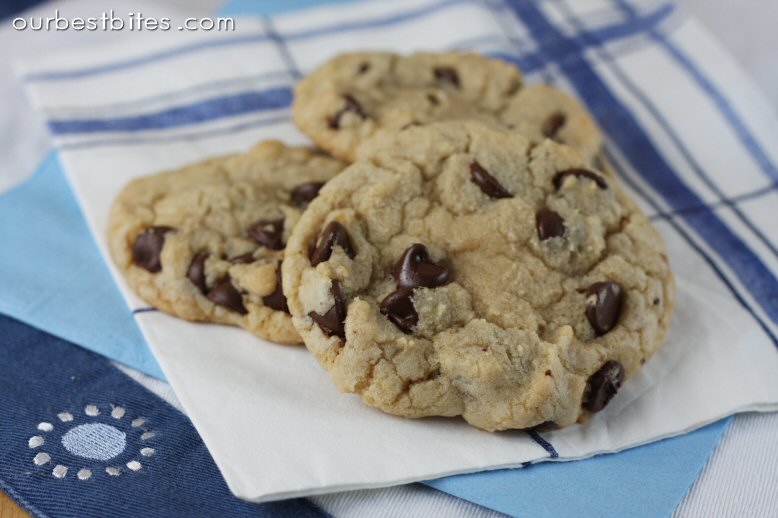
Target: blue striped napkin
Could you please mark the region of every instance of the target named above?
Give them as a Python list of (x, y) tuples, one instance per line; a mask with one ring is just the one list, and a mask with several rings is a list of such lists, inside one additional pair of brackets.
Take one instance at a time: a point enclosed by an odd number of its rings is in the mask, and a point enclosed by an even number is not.
[[(748, 204), (774, 196), (770, 157), (759, 143), (775, 132), (774, 121), (753, 108), (758, 99), (736, 109), (728, 104), (733, 91), (738, 100), (749, 87), (731, 66), (722, 71), (730, 96), (722, 95), (679, 48), (688, 53), (711, 44), (693, 23), (674, 17), (667, 6), (647, 6), (636, 12), (627, 4), (573, 7), (558, 1), (539, 7), (531, 2), (510, 2), (506, 4), (487, 3), (485, 10), (503, 21), (503, 36), (473, 34), (441, 45), (465, 45), (518, 62), (524, 69), (579, 93), (611, 137), (608, 147), (624, 178), (658, 220), (671, 247), (673, 262), (689, 281), (690, 301), (714, 315), (725, 314), (742, 329), (716, 329), (716, 333), (689, 335), (704, 342), (725, 336), (742, 346), (748, 361), (738, 364), (746, 371), (749, 362), (770, 366), (769, 336), (774, 332), (774, 258), (760, 254), (773, 241), (761, 231), (734, 234), (733, 230), (763, 228), (754, 224), (767, 213)], [(230, 134), (230, 145), (262, 135), (266, 126), (284, 132), (279, 98), (266, 95), (226, 96), (238, 104), (225, 126), (223, 105), (210, 101), (193, 104), (192, 112), (161, 111), (162, 117), (135, 116), (62, 118), (56, 92), (45, 85), (105, 74), (105, 67), (78, 68), (77, 63), (63, 62), (79, 71), (48, 69), (44, 59), (26, 77), (50, 121), (91, 225), (99, 225), (99, 212), (91, 202), (89, 186), (79, 185), (76, 171), (95, 167), (102, 149), (141, 145), (159, 137), (152, 132), (168, 131), (170, 150), (157, 150), (160, 165), (180, 157), (177, 141), (197, 139), (197, 150), (188, 149), (191, 158), (225, 148), (224, 136)], [(290, 77), (312, 65), (305, 60), (338, 47), (333, 41), (310, 48), (315, 39), (345, 40), (337, 45), (354, 45), (347, 33), (412, 23), (476, 4), (472, 2), (439, 2), (401, 12), (402, 5), (380, 8), (368, 22), (348, 20), (302, 31), (296, 27), (303, 23), (289, 19), (273, 20), (277, 42), (286, 43), (298, 62), (287, 70)], [(708, 416), (681, 430), (740, 408), (768, 408), (773, 399), (744, 402), (752, 395), (743, 390), (736, 404), (726, 409), (703, 407)], [(582, 451), (569, 443), (570, 437), (534, 438), (548, 455), (574, 456)], [(657, 67), (663, 71), (662, 83), (677, 86), (682, 104), (695, 117), (678, 117), (679, 98), (640, 88), (643, 83), (656, 86)], [(698, 314), (691, 310), (680, 315), (696, 331), (722, 324), (715, 318), (694, 321)], [(724, 120), (717, 134), (699, 136), (699, 118)], [(697, 106), (690, 102), (683, 80), (687, 73), (702, 93)], [(738, 182), (730, 182), (720, 164), (745, 164)], [(636, 390), (618, 411), (629, 413), (649, 392)], [(705, 148), (711, 137), (726, 144), (715, 150)], [(668, 54), (669, 65), (651, 53), (659, 49)], [(700, 286), (710, 290), (703, 298), (696, 296)], [(255, 113), (261, 116), (255, 120), (235, 120)], [(247, 36), (243, 43), (262, 40), (259, 36)], [(225, 47), (230, 44), (220, 41), (207, 47)], [(754, 389), (763, 380), (758, 379), (745, 388)], [(214, 119), (210, 106), (223, 113)], [(407, 40), (401, 45), (426, 45)], [(663, 35), (667, 30), (680, 44)], [(741, 155), (750, 155), (750, 161), (740, 161)], [(717, 366), (698, 362), (708, 370)], [(701, 270), (696, 257), (708, 266)], [(691, 121), (690, 132), (681, 131)], [(650, 386), (650, 378), (640, 389)], [(300, 138), (290, 132), (289, 139)]]

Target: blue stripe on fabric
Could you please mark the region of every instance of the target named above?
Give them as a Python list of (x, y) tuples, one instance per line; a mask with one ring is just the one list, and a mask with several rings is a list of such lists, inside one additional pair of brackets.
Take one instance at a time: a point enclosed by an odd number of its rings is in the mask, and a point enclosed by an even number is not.
[(550, 458), (554, 459), (559, 457), (558, 453), (553, 446), (536, 431), (535, 430), (531, 430), (527, 432), (532, 439), (545, 450), (549, 453)]
[(81, 69), (43, 72), (38, 72), (25, 75), (23, 79), (28, 82), (73, 79), (86, 77), (152, 63), (202, 50), (229, 46), (268, 41), (267, 34), (255, 34), (220, 40), (210, 40), (180, 47), (152, 54), (113, 63), (94, 66)]
[(302, 73), (294, 60), (282, 36), (278, 33), (272, 20), (270, 17), (264, 16), (263, 21), (268, 35), (274, 43), (278, 52), (285, 64), (289, 72), (295, 81), (302, 79)]
[[(743, 144), (749, 151), (765, 173), (774, 181), (778, 181), (778, 170), (762, 147), (748, 129), (726, 97), (717, 89), (713, 83), (686, 54), (673, 44), (658, 31), (651, 29), (647, 31), (654, 40), (667, 50), (671, 57), (687, 71), (700, 87), (710, 98), (730, 124)], [(628, 15), (633, 17), (637, 15), (633, 7), (623, 0), (614, 0)]]
[(177, 107), (150, 114), (103, 119), (85, 119), (53, 120), (49, 121), (49, 128), (54, 135), (81, 133), (92, 133), (118, 131), (133, 132), (154, 129), (163, 129), (210, 121), (221, 118), (245, 114), (250, 112), (271, 110), (290, 107), (292, 99), (292, 90), (288, 87), (277, 87), (261, 91), (253, 91), (219, 97), (198, 102), (190, 105)]
[[(93, 518), (107, 516), (119, 518), (142, 516), (169, 517), (186, 516), (209, 517), (265, 517), (324, 518), (328, 515), (303, 498), (260, 504), (246, 502), (232, 495), (206, 447), (192, 424), (183, 414), (121, 372), (105, 358), (0, 314), (0, 336), (2, 340), (2, 359), (0, 368), (0, 487), (10, 488), (18, 501), (38, 516)], [(61, 437), (86, 423), (110, 426), (125, 434), (126, 442), (117, 455), (106, 462), (86, 456), (78, 450), (68, 449)], [(38, 452), (48, 452), (51, 461), (39, 466), (32, 461)], [(60, 464), (68, 467), (67, 473), (60, 480), (52, 475), (53, 466)], [(36, 435), (44, 436), (44, 444), (36, 448), (29, 448), (28, 439)], [(111, 416), (112, 405), (119, 405), (127, 411), (122, 418)], [(81, 481), (76, 474), (82, 468), (91, 469), (91, 478)], [(73, 421), (63, 423), (56, 414), (66, 411), (72, 414)], [(85, 408), (90, 403), (100, 409), (99, 415), (86, 415)], [(53, 430), (45, 432), (36, 429), (39, 422), (53, 423)], [(141, 469), (133, 472), (125, 466), (132, 460), (140, 461)], [(152, 456), (139, 455), (140, 446), (155, 448)], [(105, 472), (106, 467), (119, 467), (120, 476), (112, 476)], [(146, 420), (141, 426), (131, 426), (131, 421), (140, 416)], [(141, 435), (146, 429), (156, 433), (152, 438), (142, 439)]]
[(170, 135), (149, 135), (126, 138), (105, 139), (61, 144), (59, 150), (68, 150), (81, 149), (93, 147), (117, 145), (128, 145), (150, 143), (158, 144), (168, 142), (194, 141), (210, 137), (227, 135), (254, 128), (286, 123), (290, 123), (291, 117), (287, 114), (281, 116), (243, 122), (229, 127), (220, 128)]
[[(726, 196), (698, 163), (680, 137), (656, 106), (638, 85), (631, 80), (609, 53), (605, 47), (601, 45), (600, 51), (613, 72), (621, 82), (640, 102), (662, 128), (703, 183), (710, 188), (750, 231), (778, 258), (778, 249), (750, 219), (738, 208), (736, 204), (729, 201)], [(564, 0), (559, 0), (555, 2), (568, 14), (574, 26), (584, 38), (592, 38), (598, 42), (598, 36), (589, 34)]]
[[(673, 209), (703, 204), (697, 195), (682, 182), (658, 151), (635, 118), (607, 87), (582, 56), (575, 53), (573, 42), (558, 31), (545, 17), (534, 2), (525, 0), (507, 0), (509, 5), (537, 39), (546, 39), (546, 44), (543, 48), (547, 56), (553, 60), (561, 54), (568, 58), (557, 63), (559, 67), (590, 106), (604, 129), (623, 151), (633, 166)], [(771, 319), (778, 324), (778, 281), (755, 254), (712, 212), (683, 215), (683, 219), (707, 242), (728, 265), (743, 285)]]
[(763, 196), (769, 194), (778, 189), (778, 185), (773, 184), (766, 187), (732, 197), (710, 204), (693, 207), (689, 207), (668, 212), (660, 212), (650, 217), (651, 220), (655, 219), (668, 217), (688, 212), (693, 212), (716, 209), (734, 204), (736, 205), (741, 202), (753, 200)]

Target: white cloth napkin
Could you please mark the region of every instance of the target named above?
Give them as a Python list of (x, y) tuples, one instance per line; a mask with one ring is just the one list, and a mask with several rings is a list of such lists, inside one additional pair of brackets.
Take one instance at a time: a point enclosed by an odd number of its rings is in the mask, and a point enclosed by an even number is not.
[[(666, 345), (589, 424), (531, 436), (523, 432), (485, 433), (454, 419), (405, 420), (364, 406), (356, 396), (339, 394), (306, 349), (269, 344), (239, 329), (186, 322), (145, 308), (114, 269), (115, 277), (156, 357), (233, 491), (239, 497), (259, 501), (405, 483), (459, 473), (516, 466), (534, 460), (571, 460), (619, 450), (688, 431), (735, 412), (778, 410), (778, 369), (775, 276), (777, 269), (775, 220), (775, 151), (765, 144), (778, 141), (778, 124), (752, 86), (696, 25), (651, 4), (631, 14), (629, 4), (604, 2), (508, 2), (405, 0), (343, 5), (265, 19), (238, 18), (235, 32), (147, 33), (114, 45), (25, 60), (21, 71), (35, 105), (45, 114), (74, 190), (105, 259), (107, 217), (112, 199), (130, 179), (226, 152), (244, 150), (262, 138), (278, 138), (293, 144), (307, 141), (291, 124), (284, 96), (294, 79), (340, 51), (377, 48), (398, 50), (463, 48), (520, 59), (529, 72), (528, 80), (551, 79), (591, 106), (601, 124), (611, 130), (607, 148), (626, 184), (652, 217), (667, 243), (678, 286), (677, 309)], [(670, 175), (652, 176), (658, 160), (670, 167)], [(583, 61), (572, 43), (590, 46)], [(692, 192), (680, 197), (675, 180)], [(602, 103), (604, 85), (614, 104)], [(678, 59), (678, 48), (694, 68)], [(265, 92), (277, 94), (271, 104)], [(550, 59), (559, 65), (541, 66)]]

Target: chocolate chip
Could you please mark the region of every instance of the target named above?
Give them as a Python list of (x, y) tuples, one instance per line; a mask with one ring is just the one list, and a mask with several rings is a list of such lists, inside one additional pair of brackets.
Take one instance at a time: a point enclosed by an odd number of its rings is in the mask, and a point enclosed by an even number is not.
[(600, 189), (607, 189), (607, 184), (603, 178), (598, 174), (585, 169), (575, 168), (562, 171), (556, 174), (553, 179), (553, 184), (558, 191), (566, 179), (571, 176), (587, 178), (595, 182)]
[(653, 301), (653, 305), (659, 305), (660, 301), (660, 299), (658, 298), (654, 298)]
[(413, 293), (413, 288), (406, 288), (400, 287), (383, 299), (380, 305), (380, 311), (404, 333), (410, 334), (418, 322), (419, 316), (415, 309), (411, 298)]
[(545, 207), (540, 209), (536, 215), (536, 228), (540, 241), (555, 237), (562, 236), (565, 231), (564, 219), (556, 212), (548, 208)]
[(367, 118), (367, 115), (358, 101), (352, 96), (348, 94), (343, 94), (344, 104), (343, 108), (327, 118), (328, 124), (331, 129), (340, 129), (340, 120), (346, 112), (350, 112), (354, 113), (363, 119)]
[(620, 285), (613, 282), (598, 282), (590, 286), (586, 291), (587, 303), (586, 315), (590, 323), (598, 336), (604, 335), (615, 327), (619, 320), (623, 301), (623, 293)]
[(258, 243), (270, 249), (276, 250), (280, 250), (284, 248), (283, 237), (283, 229), (284, 219), (276, 220), (261, 220), (249, 227), (248, 232), (249, 236)]
[(301, 184), (292, 189), (290, 196), (290, 200), (295, 206), (302, 207), (306, 207), (311, 201), (317, 197), (320, 190), (323, 186), (325, 182), (310, 182)]
[(318, 244), (311, 253), (310, 258), (311, 265), (315, 266), (330, 259), (334, 246), (340, 246), (349, 258), (353, 259), (356, 255), (345, 227), (337, 221), (331, 221), (324, 229), (318, 240)]
[(167, 226), (154, 226), (145, 229), (138, 235), (133, 245), (132, 254), (134, 264), (152, 273), (160, 272), (162, 268), (160, 256), (164, 243), (166, 233), (175, 230), (171, 227)]
[(556, 112), (547, 118), (543, 123), (541, 130), (542, 134), (547, 138), (554, 139), (559, 131), (566, 122), (566, 117), (563, 113)]
[(603, 409), (618, 391), (624, 379), (625, 374), (623, 366), (617, 361), (609, 360), (596, 372), (588, 379), (588, 396), (586, 401), (583, 406), (587, 410), (591, 412), (597, 412)]
[(275, 289), (272, 293), (262, 298), (263, 304), (278, 311), (289, 313), (286, 297), (284, 296), (283, 291), (281, 273), (281, 262), (279, 262), (276, 271), (276, 277), (277, 281)]
[(338, 336), (345, 341), (345, 328), (344, 324), (346, 316), (346, 306), (340, 288), (339, 281), (333, 280), (330, 291), (334, 299), (334, 305), (323, 315), (313, 312), (309, 313), (310, 318), (321, 328), (323, 332), (329, 336)]
[(430, 93), (426, 96), (428, 100), (432, 105), (436, 106), (440, 104), (440, 101), (436, 95), (432, 93)]
[(552, 372), (551, 370), (546, 370), (544, 374), (549, 377), (553, 377)]
[(358, 74), (361, 75), (368, 71), (370, 68), (370, 64), (367, 62), (361, 62), (358, 69)]
[(471, 179), (481, 190), (486, 195), (493, 198), (510, 198), (514, 196), (504, 189), (501, 184), (480, 165), (477, 161), (473, 161), (470, 165)]
[(434, 69), (434, 74), (437, 80), (441, 82), (448, 83), (457, 88), (459, 88), (460, 84), (459, 77), (457, 72), (454, 68), (448, 67), (438, 67)]
[(428, 251), (424, 245), (416, 243), (407, 248), (395, 265), (393, 271), (393, 276), (397, 283), (399, 288), (410, 288), (423, 287), (432, 288), (445, 285), (452, 281), (451, 269), (435, 263), (430, 259)]
[(242, 294), (233, 286), (229, 276), (225, 276), (215, 283), (207, 295), (209, 300), (231, 311), (244, 315), (248, 313), (243, 303)]
[(195, 255), (190, 264), (187, 273), (187, 278), (199, 289), (201, 293), (205, 294), (207, 290), (205, 270), (205, 262), (209, 256), (209, 252), (200, 252)]
[(227, 260), (232, 264), (250, 264), (256, 261), (254, 257), (253, 252), (247, 252), (249, 253), (242, 254), (238, 256), (233, 257)]

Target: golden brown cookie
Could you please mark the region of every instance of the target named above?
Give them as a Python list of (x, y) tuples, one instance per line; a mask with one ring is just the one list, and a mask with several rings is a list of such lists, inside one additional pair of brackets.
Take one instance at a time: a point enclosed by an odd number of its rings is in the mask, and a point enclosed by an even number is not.
[(536, 145), (520, 134), (496, 130), (475, 122), (449, 122), (411, 128), (366, 142), (357, 161), (326, 185), (302, 216), (289, 238), (283, 269), (284, 288), (296, 328), (341, 391), (358, 393), (367, 404), (403, 417), (463, 416), (470, 424), (488, 430), (533, 427), (547, 422), (564, 427), (601, 408), (662, 344), (673, 308), (674, 284), (662, 240), (638, 207), (625, 195), (617, 181), (588, 166), (573, 149), (548, 140)]
[(280, 284), (280, 267), (287, 239), (302, 210), (317, 194), (320, 187), (344, 167), (343, 163), (306, 148), (292, 148), (275, 141), (267, 141), (242, 154), (208, 160), (176, 170), (137, 179), (127, 185), (114, 202), (109, 221), (109, 245), (113, 259), (129, 284), (141, 298), (161, 310), (184, 319), (238, 325), (263, 338), (287, 344), (301, 343), (292, 324)]

